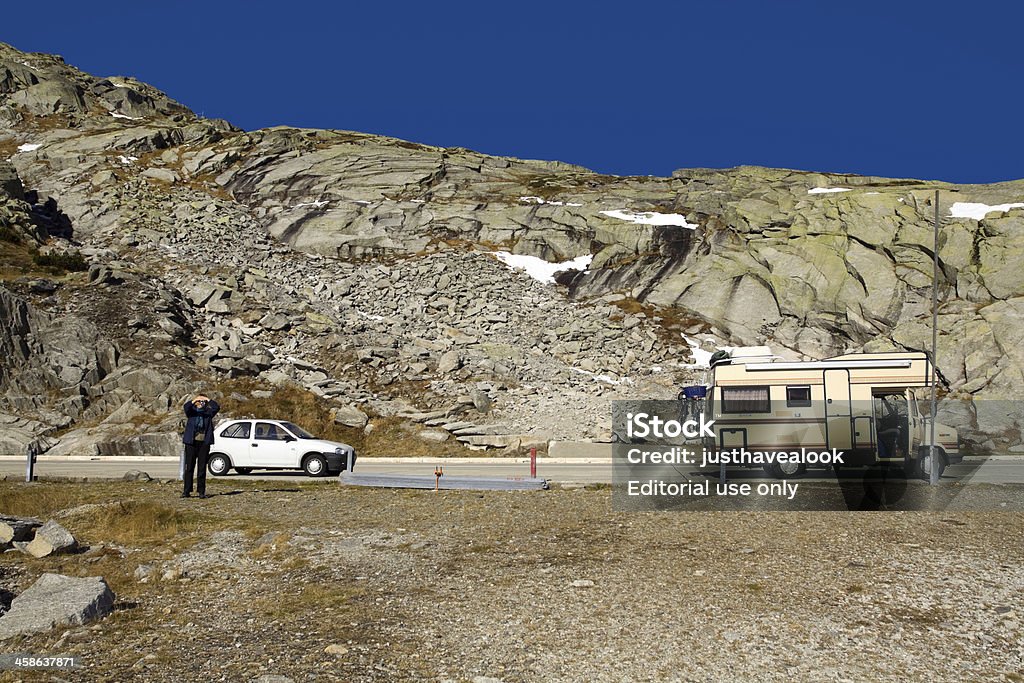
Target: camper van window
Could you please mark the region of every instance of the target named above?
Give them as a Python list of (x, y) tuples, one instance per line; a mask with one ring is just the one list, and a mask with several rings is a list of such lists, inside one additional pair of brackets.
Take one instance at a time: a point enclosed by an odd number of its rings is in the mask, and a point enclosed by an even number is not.
[(769, 386), (755, 386), (751, 387), (722, 387), (722, 413), (768, 413), (772, 411), (769, 397)]
[(811, 406), (811, 391), (810, 386), (786, 386), (786, 393), (787, 407), (807, 407)]

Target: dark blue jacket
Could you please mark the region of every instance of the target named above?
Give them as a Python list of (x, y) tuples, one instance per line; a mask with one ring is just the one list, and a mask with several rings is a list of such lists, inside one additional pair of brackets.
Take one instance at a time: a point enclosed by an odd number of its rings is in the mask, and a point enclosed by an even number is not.
[(205, 439), (204, 443), (213, 444), (213, 418), (219, 411), (219, 405), (212, 398), (202, 410), (196, 408), (191, 399), (184, 403), (184, 413), (188, 417), (183, 437), (183, 443), (188, 444), (193, 444), (198, 425), (201, 417), (205, 423)]

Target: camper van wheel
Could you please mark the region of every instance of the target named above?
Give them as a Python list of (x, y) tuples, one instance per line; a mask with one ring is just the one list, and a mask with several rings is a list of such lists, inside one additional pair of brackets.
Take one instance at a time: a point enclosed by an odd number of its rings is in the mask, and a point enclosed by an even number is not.
[[(920, 449), (917, 461), (918, 470), (917, 473), (920, 478), (929, 480), (930, 477), (933, 459), (930, 448), (924, 447)], [(945, 454), (942, 449), (936, 448), (935, 459), (938, 470), (938, 476), (941, 478), (946, 465), (946, 461)]]
[(806, 471), (806, 465), (802, 464), (786, 462), (787, 463), (776, 463), (771, 465), (770, 474), (779, 479), (787, 479), (802, 476)]

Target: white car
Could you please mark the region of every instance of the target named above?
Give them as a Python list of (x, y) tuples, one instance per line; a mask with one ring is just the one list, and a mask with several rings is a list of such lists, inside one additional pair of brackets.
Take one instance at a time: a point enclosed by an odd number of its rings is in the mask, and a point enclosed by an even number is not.
[(226, 475), (232, 468), (241, 474), (247, 474), (255, 469), (282, 469), (303, 470), (308, 476), (321, 476), (346, 469), (350, 454), (353, 464), (355, 460), (354, 449), (347, 444), (318, 439), (293, 423), (287, 421), (264, 419), (242, 419), (226, 421), (216, 428), (208, 462), (208, 471), (215, 476)]

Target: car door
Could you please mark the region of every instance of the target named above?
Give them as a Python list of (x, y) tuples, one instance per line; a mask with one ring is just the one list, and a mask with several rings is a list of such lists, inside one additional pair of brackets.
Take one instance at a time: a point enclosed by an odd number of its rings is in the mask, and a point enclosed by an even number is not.
[(221, 452), (227, 455), (235, 467), (244, 467), (250, 465), (250, 446), (252, 426), (252, 421), (238, 421), (224, 428), (218, 436), (212, 449), (215, 452)]
[(260, 467), (293, 467), (295, 459), (293, 452), (295, 440), (282, 426), (274, 422), (264, 421), (256, 421), (253, 438), (250, 442), (250, 456), (253, 466)]

